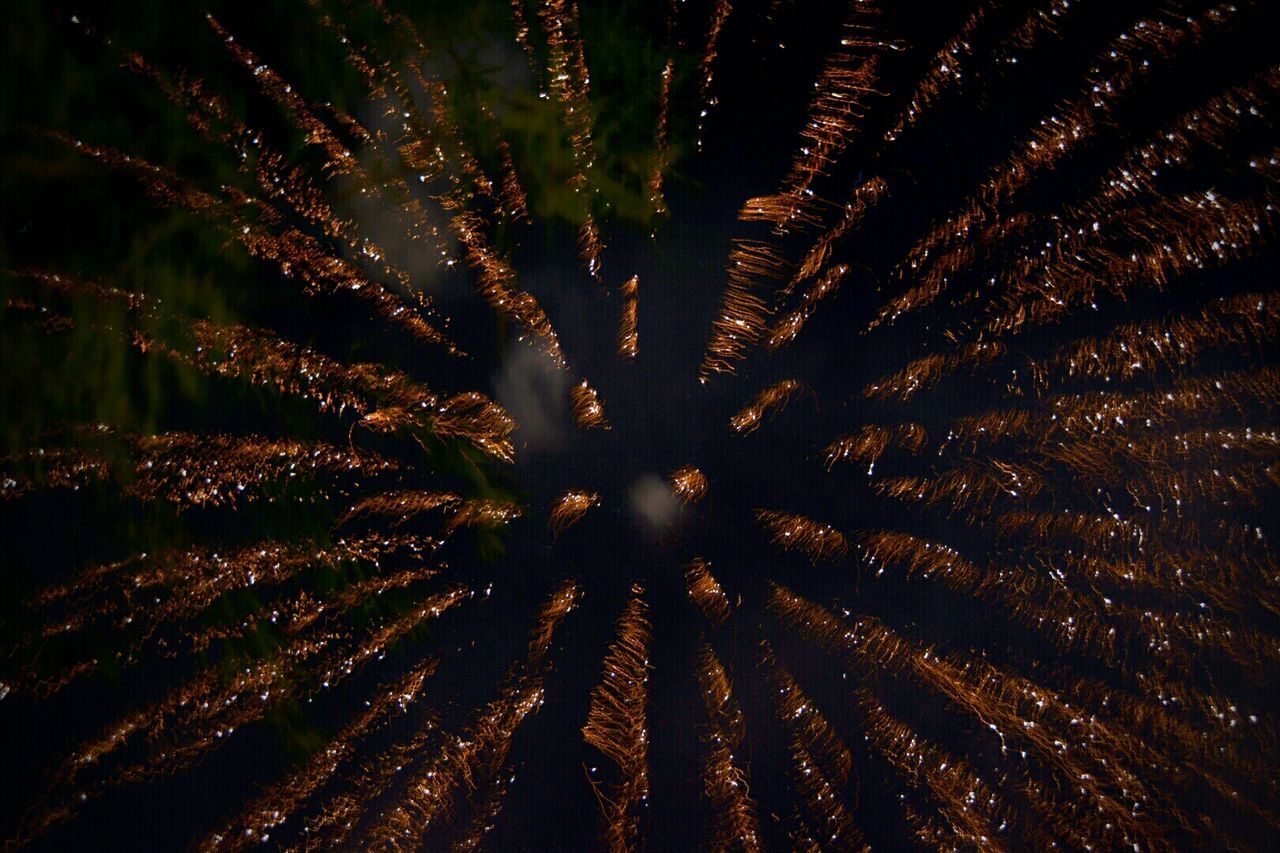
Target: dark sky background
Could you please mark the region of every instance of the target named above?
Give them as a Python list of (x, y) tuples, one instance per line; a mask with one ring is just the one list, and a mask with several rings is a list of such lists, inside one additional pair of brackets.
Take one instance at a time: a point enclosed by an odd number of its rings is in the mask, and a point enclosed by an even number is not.
[[(703, 638), (713, 639), (749, 720), (746, 760), (766, 842), (782, 850), (795, 795), (784, 736), (754, 665), (766, 635), (855, 752), (857, 785), (844, 793), (873, 847), (906, 846), (898, 799), (906, 789), (858, 738), (840, 668), (780, 632), (761, 607), (771, 580), (957, 649), (979, 648), (993, 660), (1091, 672), (1088, 659), (1065, 659), (1000, 613), (932, 584), (909, 585), (860, 576), (855, 559), (823, 566), (773, 548), (750, 515), (756, 507), (796, 511), (852, 532), (887, 527), (926, 534), (974, 554), (991, 553), (990, 536), (960, 519), (910, 512), (873, 492), (861, 470), (824, 471), (822, 446), (865, 423), (920, 422), (934, 434), (946, 421), (997, 405), (990, 383), (955, 381), (947, 393), (892, 407), (865, 401), (864, 385), (941, 346), (937, 311), (873, 337), (860, 332), (889, 288), (888, 272), (930, 223), (949, 211), (1052, 104), (1076, 91), (1089, 59), (1132, 15), (1126, 4), (1096, 4), (1016, 75), (995, 76), (939, 105), (931, 117), (895, 147), (858, 144), (823, 186), (837, 202), (872, 173), (894, 178), (894, 196), (836, 255), (855, 270), (793, 346), (700, 385), (697, 371), (718, 305), (731, 238), (768, 235), (735, 218), (744, 199), (775, 191), (795, 151), (816, 72), (835, 41), (843, 3), (739, 2), (723, 33), (702, 154), (693, 152), (697, 62), (705, 28), (705, 3), (689, 3), (675, 51), (684, 65), (672, 103), (673, 164), (667, 183), (668, 218), (650, 223), (619, 215), (606, 221), (603, 285), (588, 278), (572, 245), (573, 224), (551, 214), (503, 233), (521, 285), (540, 300), (560, 336), (570, 368), (559, 372), (498, 324), (459, 272), (423, 280), (472, 358), (458, 364), (365, 322), (342, 297), (307, 302), (194, 223), (171, 225), (125, 180), (70, 160), (26, 129), (46, 126), (105, 140), (212, 181), (227, 169), (140, 80), (114, 68), (107, 51), (66, 22), (74, 6), (25, 4), (4, 42), (19, 74), (5, 83), (5, 154), (15, 173), (5, 179), (4, 264), (113, 272), (171, 294), (191, 310), (256, 322), (339, 357), (384, 362), (448, 391), (479, 387), (503, 403), (520, 423), (515, 466), (485, 471), (489, 485), (523, 499), (526, 515), (502, 533), (502, 556), (492, 556), (492, 541), (463, 535), (446, 550), (450, 573), (493, 595), (449, 614), (427, 635), (333, 692), (242, 732), (187, 774), (108, 791), (39, 842), (36, 849), (169, 849), (201, 837), (297, 756), (298, 742), (335, 730), (366, 694), (432, 650), (444, 660), (419, 703), (438, 713), (444, 731), (461, 731), (523, 654), (534, 614), (562, 577), (579, 578), (586, 596), (558, 633), (543, 707), (519, 728), (508, 762), (515, 779), (487, 849), (581, 850), (597, 844), (600, 814), (585, 773), (609, 780), (609, 767), (580, 737), (590, 697), (632, 582), (644, 582), (654, 630), (650, 703), (650, 802), (643, 829), (650, 850), (690, 850), (706, 839), (714, 814), (701, 792), (699, 726), (705, 719), (692, 666)], [(38, 495), (0, 507), (6, 598), (14, 604), (36, 584), (158, 541), (236, 542), (309, 535), (328, 518), (198, 509), (177, 520), (87, 489), (83, 494)], [(162, 428), (296, 435), (344, 442), (349, 427), (217, 381), (196, 396), (180, 392), (180, 378), (119, 380), (103, 368), (79, 393), (51, 402), (52, 385), (75, 384), (76, 360), (17, 377), (19, 356), (36, 365), (48, 354), (5, 352), (8, 449), (70, 412), (95, 417), (118, 393), (134, 423)], [(10, 835), (61, 756), (184, 670), (170, 663), (80, 683), (46, 705), (15, 695), (0, 703), (0, 834)], [(1167, 115), (1240, 77), (1275, 51), (1260, 28), (1240, 33), (1162, 75), (1153, 96), (1127, 106), (1114, 133), (1041, 184), (1026, 202), (1033, 212), (1059, 207), (1081, 181)], [(647, 108), (606, 82), (662, 52), (661, 4), (584, 2), (583, 18), (602, 35), (586, 47), (602, 141), (653, 132)], [(327, 85), (360, 117), (351, 80), (311, 56), (331, 57), (307, 31), (313, 16), (302, 3), (218, 7), (223, 22), (319, 101)], [(100, 29), (161, 53), (160, 59), (213, 74), (231, 100), (267, 123), (270, 114), (222, 62), (197, 10), (124, 5), (99, 13)], [(888, 70), (865, 140), (877, 140), (927, 60), (965, 17), (968, 4), (888, 3), (884, 28), (912, 49)], [(528, 86), (517, 45), (496, 43), (488, 13), (446, 5), (414, 14), (473, 59), (500, 85)], [(1111, 307), (1106, 322), (1149, 315), (1198, 291), (1229, 292), (1274, 279), (1275, 257), (1259, 259)], [(688, 599), (682, 569), (693, 555), (705, 557), (741, 611), (725, 632), (711, 633)], [(920, 729), (963, 754), (983, 754), (941, 705), (887, 681), (875, 686)], [(780, 378), (800, 378), (811, 389), (750, 437), (733, 436), (727, 419), (759, 390)], [(644, 495), (644, 484), (690, 463), (711, 479), (707, 501), (684, 509)], [(640, 280), (639, 357), (630, 363), (615, 356), (620, 284), (634, 274)], [(602, 504), (554, 542), (546, 529), (551, 502), (570, 487), (599, 491)], [(568, 389), (585, 377), (601, 395), (612, 430), (582, 432), (572, 425)], [(1031, 355), (1094, 329), (1087, 317), (1018, 343)], [(563, 163), (532, 160), (526, 167), (536, 215), (541, 184)], [(1266, 705), (1269, 687), (1224, 676), (1219, 686)], [(389, 232), (380, 212), (352, 205), (355, 217), (374, 234)], [(409, 719), (371, 739), (382, 746), (413, 725)], [(79, 358), (106, 365), (89, 340)]]

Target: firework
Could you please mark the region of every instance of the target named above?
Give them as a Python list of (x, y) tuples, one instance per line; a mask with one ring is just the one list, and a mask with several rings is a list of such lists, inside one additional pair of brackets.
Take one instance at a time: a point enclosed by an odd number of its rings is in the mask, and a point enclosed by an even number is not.
[(782, 380), (761, 391), (752, 402), (734, 415), (730, 420), (730, 427), (739, 434), (749, 434), (757, 429), (766, 414), (784, 408), (788, 401), (805, 388), (797, 380)]
[[(424, 599), (413, 610), (374, 629), (355, 643), (317, 624), (295, 635), (279, 653), (242, 670), (226, 685), (216, 667), (208, 669), (149, 706), (130, 713), (94, 739), (82, 744), (63, 766), (49, 795), (50, 805), (31, 818), (27, 831), (33, 838), (73, 815), (74, 806), (110, 786), (137, 783), (180, 770), (231, 738), (235, 731), (261, 719), (270, 708), (290, 694), (290, 681), (310, 672), (317, 689), (329, 689), (352, 674), (361, 666), (384, 655), (387, 646), (427, 620), (435, 618), (471, 597), (467, 589), (459, 588)], [(143, 756), (109, 770), (110, 760), (145, 732), (154, 733)], [(172, 741), (153, 737), (168, 728), (178, 733)], [(80, 777), (91, 774), (100, 777), (96, 782), (83, 782)], [(56, 802), (65, 798), (67, 806)]]
[(838, 462), (850, 460), (867, 465), (867, 474), (871, 477), (876, 463), (890, 446), (901, 447), (914, 454), (920, 453), (926, 441), (926, 433), (919, 424), (908, 423), (889, 428), (867, 424), (858, 433), (841, 437), (824, 448), (828, 471)]
[(773, 543), (785, 549), (802, 551), (815, 563), (844, 557), (848, 549), (847, 541), (842, 533), (830, 526), (796, 514), (759, 509), (755, 513), (756, 519), (768, 532)]
[(570, 527), (580, 521), (587, 511), (599, 504), (600, 498), (599, 493), (577, 490), (570, 490), (563, 495), (552, 509), (549, 515), (549, 524), (554, 536), (558, 536)]
[(706, 496), (708, 489), (708, 481), (705, 475), (697, 468), (693, 466), (685, 466), (672, 472), (669, 476), (673, 492), (684, 504), (699, 503)]
[(664, 175), (668, 166), (668, 123), (670, 108), (671, 89), (674, 72), (674, 60), (668, 59), (662, 71), (659, 95), (659, 110), (655, 134), (655, 151), (648, 183), (650, 205), (657, 216), (665, 215), (668, 211), (663, 194)]
[(575, 606), (579, 592), (574, 582), (564, 582), (538, 613), (524, 666), (513, 669), (510, 685), (499, 698), (487, 705), (468, 731), (448, 739), (434, 759), (425, 762), (411, 781), (400, 804), (382, 815), (370, 832), (369, 843), (399, 849), (416, 847), (438, 818), (450, 814), (455, 807), (455, 794), (465, 785), (472, 787), (495, 776), (503, 766), (516, 728), (542, 705), (544, 693), (545, 660), (553, 634)]
[(929, 68), (917, 83), (907, 106), (894, 121), (892, 127), (884, 133), (885, 143), (893, 143), (909, 128), (914, 126), (930, 108), (946, 93), (960, 86), (964, 73), (964, 67), (973, 55), (972, 37), (982, 27), (991, 9), (991, 4), (983, 4), (978, 6), (957, 31), (937, 53), (931, 62)]
[(609, 429), (609, 424), (604, 414), (603, 406), (595, 389), (591, 388), (585, 379), (574, 386), (571, 393), (573, 404), (573, 415), (576, 425), (582, 429)]
[(842, 50), (832, 54), (814, 82), (815, 96), (809, 107), (808, 119), (800, 134), (803, 146), (795, 157), (790, 172), (783, 182), (785, 195), (793, 200), (787, 216), (774, 222), (784, 228), (797, 218), (802, 225), (808, 198), (812, 197), (811, 184), (837, 160), (859, 129), (859, 121), (866, 117), (871, 97), (881, 93), (875, 88), (879, 77), (880, 53), (902, 47), (876, 36), (872, 21), (879, 13), (873, 2), (853, 3), (850, 18), (845, 22), (840, 39)]
[(685, 569), (686, 583), (690, 597), (702, 614), (713, 627), (720, 627), (730, 618), (732, 607), (726, 595), (718, 582), (711, 573), (709, 564), (701, 558), (694, 558)]
[(704, 50), (699, 69), (701, 104), (696, 136), (696, 143), (700, 151), (702, 147), (703, 129), (710, 112), (718, 103), (718, 99), (711, 93), (714, 80), (714, 68), (718, 53), (718, 49), (721, 32), (732, 11), (732, 0), (717, 0), (713, 7)]
[[(784, 290), (786, 294), (791, 293), (800, 282), (817, 274), (829, 260), (835, 245), (861, 222), (869, 210), (888, 196), (888, 184), (881, 177), (874, 177), (854, 189), (844, 207), (843, 214), (838, 222), (823, 232), (808, 250), (799, 264), (793, 277)], [(811, 297), (806, 296), (805, 303), (815, 302), (826, 294), (825, 290), (820, 296)], [(827, 291), (835, 286), (829, 285)]]
[(631, 850), (639, 843), (639, 810), (648, 799), (648, 734), (646, 720), (649, 669), (648, 650), (651, 634), (642, 588), (636, 585), (618, 624), (618, 638), (605, 657), (603, 681), (593, 690), (588, 721), (582, 732), (586, 742), (600, 751), (618, 767), (620, 780), (607, 797), (594, 781), (604, 818), (604, 839), (612, 851)]
[(855, 825), (841, 793), (849, 786), (853, 760), (847, 746), (777, 658), (766, 640), (763, 644), (762, 665), (766, 670), (773, 693), (778, 717), (788, 732), (793, 776), (803, 799), (804, 816), (798, 820), (799, 825), (793, 837), (794, 842), (809, 849), (823, 849), (835, 845), (848, 850), (867, 850), (868, 846)]
[[(14, 801), (11, 844), (75, 845), (132, 808), (153, 808), (162, 778), (204, 786), (227, 766), (249, 769), (231, 810), (156, 829), (134, 824), (118, 844), (470, 850), (515, 844), (686, 847), (697, 830), (708, 848), (1257, 849), (1280, 830), (1280, 721), (1271, 706), (1280, 588), (1269, 509), (1280, 489), (1280, 312), (1274, 290), (1280, 68), (1266, 47), (1274, 13), (1256, 0), (966, 2), (937, 15), (861, 0), (828, 9), (787, 2), (667, 4), (650, 15), (558, 0), (477, 6), (461, 33), (431, 10), (399, 13), (377, 0), (365, 9), (312, 2), (289, 21), (315, 30), (301, 75), (293, 44), (251, 46), (227, 18), (193, 18), (200, 50), (145, 49), (145, 32), (104, 33), (73, 15), (77, 62), (101, 55), (152, 103), (187, 130), (198, 157), (174, 133), (112, 140), (119, 118), (93, 125), (100, 80), (42, 112), (73, 124), (33, 132), (58, 144), (14, 160), (15, 180), (37, 182), (4, 277), (5, 341), (16, 340), (0, 484), (17, 605), (7, 611), (0, 698), (17, 704), (13, 737), (50, 745), (44, 788)], [(513, 415), (495, 400), (522, 341), (559, 372), (582, 447), (516, 448)], [(622, 506), (563, 536), (637, 471), (661, 471), (657, 493), (680, 532), (630, 547)], [(132, 194), (161, 209), (69, 242), (49, 212), (106, 172), (114, 211)], [(639, 359), (639, 274), (594, 301), (579, 286), (601, 279), (606, 235), (646, 277), (646, 360)], [(150, 264), (159, 246), (191, 266), (201, 308)], [(673, 170), (683, 156), (722, 141), (755, 162)], [(667, 357), (701, 346), (699, 399), (686, 399)], [(721, 438), (753, 434), (803, 392), (814, 407), (749, 439), (750, 454), (720, 448)], [(278, 773), (243, 756), (276, 733), (298, 750)], [(85, 271), (97, 234), (129, 233), (133, 252)], [(582, 602), (601, 602), (587, 635), (562, 633)], [(476, 628), (532, 618), (526, 636)], [(700, 802), (706, 826), (671, 821)], [(595, 795), (600, 816), (562, 814)], [(696, 743), (662, 723), (692, 718)], [(318, 82), (329, 64), (343, 80), (332, 94)], [(714, 110), (725, 133), (704, 136)]]
[(624, 283), (620, 289), (623, 300), (623, 309), (620, 321), (617, 343), (617, 351), (621, 357), (634, 359), (638, 354), (638, 294), (639, 280), (638, 276), (633, 276)]
[(561, 119), (569, 138), (575, 172), (569, 183), (575, 193), (585, 195), (582, 204), (584, 211), (579, 232), (579, 248), (590, 275), (598, 278), (601, 271), (601, 256), (604, 246), (592, 208), (591, 195), (595, 189), (591, 175), (595, 160), (592, 113), (588, 98), (590, 77), (579, 32), (579, 11), (576, 3), (563, 0), (548, 0), (539, 10), (548, 52), (546, 75), (549, 86), (561, 108)]
[(707, 753), (703, 768), (704, 791), (717, 810), (717, 825), (713, 848), (719, 850), (740, 848), (744, 851), (757, 851), (761, 849), (755, 803), (749, 792), (747, 776), (736, 762), (734, 752), (741, 747), (745, 732), (745, 724), (742, 713), (733, 698), (727, 673), (710, 646), (703, 646), (698, 658), (698, 678), (704, 704), (710, 722), (704, 727), (703, 738)]
[(704, 383), (711, 373), (734, 373), (734, 361), (742, 360), (748, 348), (754, 345), (765, 330), (770, 308), (759, 292), (767, 281), (783, 278), (786, 265), (771, 245), (762, 242), (740, 240), (730, 252), (727, 270), (728, 280), (722, 303), (722, 311), (713, 324), (713, 330), (701, 368), (701, 378)]
[(148, 436), (120, 435), (102, 425), (94, 431), (85, 430), (81, 438), (120, 443), (137, 459), (124, 471), (115, 471), (108, 453), (81, 448), (40, 448), (24, 457), (1, 460), (15, 470), (0, 483), (0, 497), (18, 497), (36, 485), (17, 471), (38, 460), (44, 471), (44, 486), (77, 490), (96, 481), (114, 481), (120, 494), (144, 502), (164, 500), (181, 507), (234, 507), (262, 500), (276, 503), (290, 483), (311, 480), (320, 486), (319, 499), (351, 478), (395, 471), (399, 464), (374, 454), (288, 440), (276, 441), (254, 437), (200, 436), (183, 432)]
[(436, 672), (438, 661), (431, 660), (413, 670), (397, 683), (386, 686), (373, 703), (335, 737), (328, 747), (283, 782), (262, 794), (237, 822), (212, 835), (204, 845), (206, 849), (244, 849), (252, 845), (269, 841), (271, 831), (282, 824), (350, 759), (361, 739), (393, 713), (403, 713), (414, 703), (426, 682)]

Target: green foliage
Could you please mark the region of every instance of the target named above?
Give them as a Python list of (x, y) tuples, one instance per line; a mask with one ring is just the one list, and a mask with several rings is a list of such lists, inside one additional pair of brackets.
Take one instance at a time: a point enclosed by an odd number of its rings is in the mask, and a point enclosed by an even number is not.
[[(128, 0), (74, 14), (25, 3), (11, 9), (0, 42), (9, 66), (0, 86), (0, 293), (0, 456), (39, 481), (43, 470), (32, 448), (72, 443), (106, 460), (115, 485), (130, 483), (135, 461), (121, 437), (181, 429), (261, 433), (336, 440), (317, 423), (313, 404), (246, 381), (208, 376), (176, 360), (147, 355), (137, 341), (189, 350), (192, 320), (272, 326), (283, 318), (297, 342), (310, 345), (306, 317), (321, 325), (332, 309), (317, 310), (270, 266), (255, 261), (210, 219), (150, 199), (134, 179), (113, 172), (46, 134), (51, 131), (147, 160), (210, 192), (231, 185), (253, 196), (252, 152), (245, 161), (197, 128), (154, 82), (124, 67), (133, 50), (176, 79), (201, 80), (236, 115), (267, 135), (272, 148), (306, 170), (315, 156), (300, 127), (254, 88), (248, 70), (233, 60), (199, 9), (157, 0)], [(508, 0), (473, 0), (391, 5), (408, 16), (428, 46), (424, 57), (405, 28), (388, 28), (375, 10), (328, 3), (222, 1), (207, 10), (306, 97), (376, 125), (364, 82), (348, 60), (335, 30), (321, 24), (330, 13), (354, 40), (397, 66), (412, 58), (447, 84), (449, 113), (486, 171), (500, 174), (507, 139), (535, 221), (572, 230), (589, 207), (598, 218), (649, 226), (653, 215), (647, 183), (655, 161), (657, 84), (670, 52), (653, 41), (643, 3), (591, 3), (582, 10), (581, 27), (589, 52), (596, 158), (590, 199), (570, 189), (575, 162), (558, 103), (545, 92), (545, 49), (534, 7), (528, 8), (535, 62), (516, 45)], [(330, 545), (335, 513), (301, 477), (267, 489), (248, 519), (200, 521), (163, 503), (122, 505), (110, 486), (88, 487), (76, 496), (78, 511), (91, 514), (103, 527), (98, 550), (77, 542), (63, 575), (106, 553), (160, 552), (206, 540), (212, 523), (218, 538)], [(197, 664), (214, 666), (228, 679), (248, 665), (281, 655), (285, 636), (264, 614), (269, 596), (302, 590), (324, 599), (370, 577), (370, 566), (346, 561), (308, 567), (283, 590), (237, 589), (218, 598), (197, 620), (200, 627), (229, 629)], [(165, 665), (141, 642), (143, 626), (103, 625), (44, 642), (34, 655), (35, 677), (54, 676), (80, 661), (95, 660), (97, 679), (114, 684), (128, 677), (122, 664)], [(467, 445), (441, 439), (424, 427), (385, 440), (421, 447), (432, 479), (468, 497), (508, 501), (523, 499), (512, 479)], [(50, 573), (32, 562), (39, 548), (11, 540), (0, 545), (1, 624), (7, 644), (37, 628), (22, 602)], [(267, 720), (296, 761), (322, 747), (326, 735), (291, 697), (272, 706)], [(159, 311), (131, 311), (122, 301), (39, 289), (21, 275), (26, 271), (46, 271), (146, 296)], [(409, 611), (420, 595), (402, 589), (364, 600), (342, 618), (355, 631)], [(485, 564), (507, 554), (499, 531), (475, 527), (455, 534), (461, 548)], [(324, 344), (330, 357), (350, 362), (370, 357), (371, 332), (353, 329)], [(328, 198), (342, 212), (358, 203), (360, 186), (337, 180), (323, 184)], [(500, 222), (493, 242), (502, 251), (512, 242), (511, 223)], [(316, 688), (299, 672), (290, 697)], [(424, 626), (400, 642), (414, 645), (433, 629)]]

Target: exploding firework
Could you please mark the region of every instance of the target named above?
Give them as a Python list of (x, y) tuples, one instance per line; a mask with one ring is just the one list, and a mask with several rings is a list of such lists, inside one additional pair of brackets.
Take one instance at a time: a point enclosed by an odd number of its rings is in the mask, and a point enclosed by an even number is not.
[[(507, 0), (416, 15), (380, 0), (363, 9), (316, 0), (288, 18), (337, 70), (331, 84), (247, 15), (174, 12), (199, 48), (186, 54), (151, 43), (126, 18), (56, 22), (79, 60), (116, 76), (122, 115), (167, 115), (165, 133), (131, 135), (52, 108), (26, 125), (17, 166), (40, 154), (31, 220), (50, 246), (6, 230), (4, 318), (6, 391), (15, 403), (0, 460), (5, 565), (0, 706), (20, 788), (1, 814), (11, 844), (72, 845), (423, 849), (775, 849), (1264, 848), (1280, 829), (1280, 723), (1271, 700), (1280, 666), (1280, 575), (1272, 545), (1280, 460), (1276, 207), (1280, 193), (1280, 55), (1261, 37), (1279, 22), (1263, 1), (958, 3), (670, 3), (642, 13), (625, 4)], [(66, 249), (65, 216), (92, 185), (111, 198), (82, 248)], [(146, 826), (128, 815), (177, 803), (184, 816)], [(165, 285), (179, 256), (199, 280), (187, 292)], [(85, 255), (118, 243), (120, 230), (142, 236), (96, 267)]]

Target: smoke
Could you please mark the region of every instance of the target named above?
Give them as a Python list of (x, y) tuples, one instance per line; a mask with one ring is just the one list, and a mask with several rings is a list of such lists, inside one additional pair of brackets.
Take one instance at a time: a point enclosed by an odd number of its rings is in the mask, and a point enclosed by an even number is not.
[(629, 492), (630, 505), (634, 515), (646, 529), (655, 534), (659, 534), (669, 529), (675, 524), (681, 505), (668, 482), (656, 474), (648, 472), (631, 485)]
[(570, 423), (568, 406), (570, 377), (568, 372), (558, 368), (542, 353), (530, 346), (517, 345), (510, 348), (501, 372), (494, 384), (495, 396), (520, 425), (513, 436), (521, 449), (536, 453), (554, 451), (566, 444), (569, 436)]

